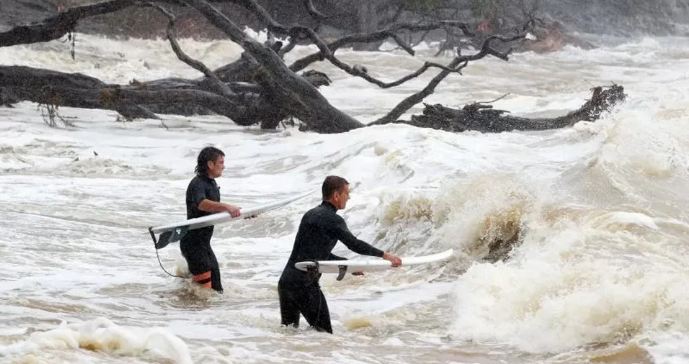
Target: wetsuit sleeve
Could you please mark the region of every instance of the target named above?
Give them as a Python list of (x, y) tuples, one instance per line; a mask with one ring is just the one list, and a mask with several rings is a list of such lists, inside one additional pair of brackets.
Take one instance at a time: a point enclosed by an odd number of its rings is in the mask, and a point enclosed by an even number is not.
[(328, 260), (346, 260), (348, 259), (330, 253), (327, 259)]
[(384, 252), (357, 238), (350, 232), (343, 218), (339, 218), (334, 221), (330, 228), (331, 234), (351, 250), (359, 254), (372, 256), (383, 257)]
[(189, 187), (188, 195), (188, 199), (191, 203), (194, 208), (198, 208), (199, 203), (207, 198), (205, 190), (203, 185), (199, 183), (192, 183)]

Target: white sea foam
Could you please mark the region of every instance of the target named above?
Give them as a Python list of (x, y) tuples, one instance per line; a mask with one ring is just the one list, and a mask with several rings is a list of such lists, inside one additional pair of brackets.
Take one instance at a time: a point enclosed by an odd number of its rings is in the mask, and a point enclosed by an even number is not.
[[(219, 116), (177, 117), (121, 123), (113, 112), (64, 108), (59, 111), (74, 120), (76, 127), (47, 128), (34, 104), (22, 103), (13, 109), (0, 108), (0, 192), (4, 225), (0, 245), (3, 262), (0, 309), (5, 320), (0, 325), (0, 358), (33, 362), (138, 362), (181, 359), (190, 362), (426, 362), (471, 361), (472, 354), (487, 362), (523, 358), (527, 362), (566, 357), (575, 363), (600, 350), (648, 352), (657, 363), (680, 363), (687, 358), (687, 258), (689, 167), (688, 40), (681, 38), (647, 38), (617, 46), (586, 50), (569, 47), (554, 54), (514, 53), (509, 63), (490, 58), (468, 65), (463, 75), (451, 75), (426, 102), (458, 107), (467, 102), (491, 100), (509, 92), (493, 106), (519, 114), (558, 115), (581, 106), (593, 85), (624, 84), (629, 100), (599, 120), (555, 131), (484, 134), (473, 132), (458, 134), (399, 125), (376, 126), (336, 135), (320, 135), (291, 129), (268, 132), (237, 126)], [(452, 248), (458, 253), (447, 264), (406, 268), (337, 281), (329, 275), (322, 280), (337, 335), (321, 335), (305, 328), (280, 329), (276, 282), (290, 252), (301, 214), (319, 202), (317, 195), (255, 219), (217, 227), (213, 243), (223, 273), (226, 295), (201, 295), (189, 282), (170, 278), (160, 271), (146, 227), (185, 218), (184, 195), (198, 149), (209, 144), (221, 147), (227, 154), (225, 175), (218, 179), (223, 199), (247, 207), (318, 188), (324, 176), (337, 173), (352, 182), (352, 198), (343, 214), (355, 234), (381, 248), (404, 255), (421, 255)], [(0, 62), (84, 73), (111, 82), (200, 75), (176, 59), (165, 41), (132, 40), (127, 42), (77, 34), (76, 61), (62, 42), (0, 48)], [(321, 90), (333, 103), (364, 122), (374, 120), (429, 80), (434, 71), (400, 88), (381, 90), (323, 63), (314, 66), (331, 76), (334, 84)], [(447, 56), (433, 57), (434, 49), (424, 43), (416, 60), (397, 50), (388, 53), (337, 51), (342, 60), (367, 66), (370, 73), (390, 81), (416, 69), (423, 61), (448, 62)], [(241, 49), (229, 42), (181, 40), (185, 50), (214, 68), (239, 57)], [(175, 244), (159, 252), (164, 267), (174, 274), (186, 273)], [(485, 259), (495, 241), (511, 242), (494, 264)], [(313, 52), (315, 48), (297, 46), (289, 61)], [(354, 255), (338, 245), (335, 254)]]
[(35, 354), (45, 351), (76, 350), (85, 350), (102, 353), (117, 357), (139, 357), (155, 359), (160, 358), (169, 359), (176, 363), (182, 364), (193, 363), (186, 344), (176, 336), (163, 329), (136, 328), (119, 326), (104, 317), (92, 321), (76, 324), (61, 324), (58, 328), (43, 332), (33, 332), (26, 341), (13, 344), (1, 349), (2, 356), (10, 357), (20, 353), (24, 355)]

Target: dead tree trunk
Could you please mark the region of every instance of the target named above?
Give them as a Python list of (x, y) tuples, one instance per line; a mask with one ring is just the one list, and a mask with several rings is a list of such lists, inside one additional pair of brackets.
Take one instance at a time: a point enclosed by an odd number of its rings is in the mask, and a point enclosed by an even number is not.
[(242, 119), (243, 106), (240, 100), (234, 100), (209, 92), (177, 85), (147, 87), (137, 84), (124, 86), (107, 84), (95, 78), (79, 74), (70, 74), (49, 70), (17, 66), (0, 66), (0, 95), (7, 98), (0, 103), (7, 103), (11, 100), (23, 100), (50, 105), (114, 110), (131, 117), (156, 117), (153, 113), (139, 105), (171, 104), (183, 102), (193, 102), (209, 109), (218, 114), (227, 116), (240, 123)]
[(300, 76), (289, 70), (284, 62), (274, 50), (261, 44), (249, 37), (227, 17), (204, 0), (182, 0), (187, 4), (201, 12), (210, 22), (228, 35), (232, 41), (242, 46), (246, 52), (265, 68), (266, 84), (277, 101), (285, 105), (291, 105), (290, 109), (295, 116), (309, 125), (314, 131), (326, 133), (339, 132), (358, 128), (364, 126), (360, 122), (332, 106), (310, 83)]
[(468, 104), (461, 109), (454, 109), (439, 105), (426, 105), (422, 115), (412, 117), (410, 121), (402, 122), (415, 126), (459, 132), (471, 130), (483, 132), (500, 132), (516, 130), (543, 130), (560, 128), (570, 126), (580, 121), (593, 121), (598, 119), (603, 112), (625, 99), (624, 88), (618, 85), (614, 85), (605, 89), (601, 87), (594, 87), (592, 97), (580, 108), (563, 116), (554, 118), (536, 118), (532, 119), (505, 115), (506, 111), (492, 109), (492, 106), (481, 103)]

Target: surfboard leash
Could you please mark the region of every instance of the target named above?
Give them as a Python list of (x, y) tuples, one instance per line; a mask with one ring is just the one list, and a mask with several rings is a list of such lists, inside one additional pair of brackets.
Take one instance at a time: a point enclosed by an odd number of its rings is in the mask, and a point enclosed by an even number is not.
[(170, 276), (178, 278), (186, 278), (181, 276), (173, 274), (167, 271), (162, 264), (162, 263), (159, 256), (158, 250), (158, 245), (156, 240), (155, 235), (152, 230), (152, 227), (149, 227), (149, 231), (151, 235), (153, 242), (154, 248), (159, 265), (164, 272)]

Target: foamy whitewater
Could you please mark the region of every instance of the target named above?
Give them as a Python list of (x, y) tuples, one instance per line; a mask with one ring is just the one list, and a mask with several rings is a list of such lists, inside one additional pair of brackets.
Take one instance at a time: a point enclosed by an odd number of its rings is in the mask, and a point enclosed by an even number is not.
[[(494, 106), (525, 116), (557, 116), (583, 105), (594, 85), (623, 84), (629, 99), (598, 121), (552, 131), (491, 134), (447, 132), (396, 125), (367, 128), (336, 135), (305, 133), (290, 127), (271, 132), (237, 126), (225, 118), (213, 116), (186, 117), (163, 115), (163, 119), (118, 123), (115, 112), (64, 108), (59, 111), (77, 126), (48, 128), (35, 104), (22, 103), (13, 108), (0, 108), (0, 263), (0, 362), (21, 363), (620, 363), (689, 363), (689, 192), (689, 38), (648, 38), (591, 50), (568, 48), (553, 54), (515, 53), (509, 62), (489, 58), (469, 65), (463, 75), (451, 75), (426, 102), (458, 107), (472, 101), (488, 101), (509, 93)], [(246, 208), (317, 189), (326, 174), (345, 176), (353, 184), (352, 198), (343, 214), (354, 234), (380, 248), (405, 256), (432, 254), (453, 247), (456, 255), (448, 262), (347, 277), (338, 283), (333, 275), (323, 276), (322, 285), (329, 303), (335, 334), (327, 335), (308, 329), (304, 319), (299, 329), (281, 328), (276, 287), (302, 214), (320, 202), (317, 194), (257, 218), (218, 226), (213, 241), (226, 288), (224, 296), (198, 290), (185, 280), (167, 276), (159, 267), (147, 227), (185, 219), (184, 195), (199, 149), (212, 143), (227, 154), (225, 175), (218, 179), (223, 200)], [(177, 60), (165, 41), (121, 41), (78, 34), (75, 60), (71, 60), (68, 43), (57, 42), (0, 49), (0, 62), (84, 73), (117, 84), (171, 76), (196, 77), (201, 75)], [(394, 89), (382, 90), (323, 63), (316, 66), (335, 81), (321, 91), (336, 106), (365, 122), (375, 120), (412, 92), (421, 88), (437, 71)], [(414, 59), (401, 52), (337, 52), (345, 62), (365, 64), (371, 74), (390, 81), (415, 70), (425, 60), (447, 63), (450, 56), (434, 58), (434, 47), (424, 45)], [(203, 42), (189, 40), (180, 42), (189, 53), (215, 68), (239, 57), (241, 49), (228, 41)], [(486, 262), (489, 241), (508, 238), (518, 228), (522, 238), (504, 261)], [(176, 243), (160, 251), (163, 267), (181, 274), (186, 268)], [(288, 60), (311, 53), (314, 48), (299, 48)], [(334, 253), (356, 257), (339, 244)]]

